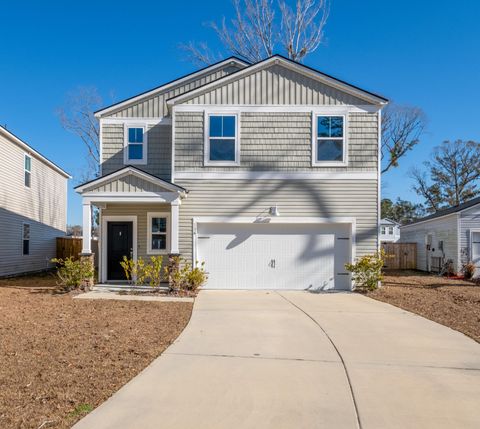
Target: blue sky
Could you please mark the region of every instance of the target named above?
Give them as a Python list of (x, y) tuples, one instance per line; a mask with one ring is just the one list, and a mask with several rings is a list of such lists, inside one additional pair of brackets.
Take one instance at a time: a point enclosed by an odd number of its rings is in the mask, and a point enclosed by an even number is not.
[[(80, 2), (32, 1), (3, 3), (0, 31), (0, 123), (75, 176), (70, 185), (68, 223), (81, 223), (80, 198), (72, 191), (84, 166), (85, 150), (78, 139), (61, 128), (55, 113), (56, 109), (63, 104), (67, 93), (80, 86), (96, 86), (107, 104), (139, 93), (194, 70), (195, 66), (186, 60), (183, 52), (178, 49), (178, 43), (192, 40), (209, 42), (213, 47), (218, 46), (215, 35), (201, 24), (231, 14), (232, 8), (227, 0), (167, 2), (137, 0), (136, 2), (84, 0)], [(447, 139), (471, 139), (480, 141), (480, 57), (479, 53), (480, 39), (480, 2), (439, 0), (435, 1), (332, 0), (331, 14), (326, 29), (326, 43), (306, 59), (305, 63), (327, 73), (383, 95), (398, 103), (419, 106), (425, 111), (429, 119), (427, 131), (420, 145), (403, 160), (399, 168), (384, 175), (383, 197), (417, 200), (407, 175), (409, 169), (427, 159), (432, 147)]]

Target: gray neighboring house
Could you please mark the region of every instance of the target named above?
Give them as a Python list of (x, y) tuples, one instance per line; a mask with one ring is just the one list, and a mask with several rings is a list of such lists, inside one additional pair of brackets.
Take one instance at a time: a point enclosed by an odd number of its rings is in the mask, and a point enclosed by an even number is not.
[(425, 271), (437, 271), (440, 266), (450, 258), (453, 262), (455, 271), (460, 272), (463, 264), (472, 261), (480, 269), (480, 198), (475, 198), (463, 204), (443, 210), (412, 223), (401, 227), (401, 242), (417, 242), (417, 268)]
[(56, 237), (66, 235), (67, 184), (70, 177), (67, 173), (5, 128), (0, 127), (0, 160), (2, 167), (0, 174), (0, 277), (44, 270), (51, 266), (49, 260), (56, 256)]
[(100, 282), (118, 282), (125, 278), (119, 263), (123, 255), (147, 259), (152, 255), (180, 254), (190, 262), (204, 261), (209, 275), (207, 289), (350, 289), (352, 281), (343, 264), (378, 249), (379, 201), (379, 145), (381, 110), (387, 99), (280, 56), (276, 55), (253, 65), (233, 57), (96, 112), (101, 131), (101, 177), (76, 188), (83, 200), (83, 253), (89, 253), (91, 208), (96, 205), (100, 210)]

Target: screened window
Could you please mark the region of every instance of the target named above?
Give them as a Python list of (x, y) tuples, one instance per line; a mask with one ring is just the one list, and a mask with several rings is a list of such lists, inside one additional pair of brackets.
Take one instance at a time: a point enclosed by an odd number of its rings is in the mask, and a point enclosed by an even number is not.
[(169, 227), (169, 215), (162, 213), (148, 213), (148, 222), (149, 226), (148, 235), (148, 253), (165, 253), (168, 251), (169, 243), (168, 229)]
[(24, 184), (25, 186), (30, 188), (31, 186), (31, 158), (29, 155), (25, 155), (24, 160)]
[(218, 163), (233, 163), (237, 162), (237, 115), (209, 115), (208, 144), (208, 151), (206, 159), (207, 162)]
[(315, 163), (343, 163), (345, 159), (345, 154), (344, 121), (344, 116), (317, 116), (315, 150)]
[(30, 245), (29, 247), (30, 241), (30, 225), (25, 223), (23, 225), (23, 255), (29, 255), (29, 253)]
[(126, 163), (144, 163), (146, 160), (146, 138), (145, 129), (142, 127), (128, 127), (126, 134)]

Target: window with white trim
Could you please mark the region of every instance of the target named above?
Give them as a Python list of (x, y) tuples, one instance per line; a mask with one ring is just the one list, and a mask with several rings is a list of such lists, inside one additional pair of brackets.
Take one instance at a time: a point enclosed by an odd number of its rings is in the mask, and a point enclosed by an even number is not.
[(125, 164), (146, 164), (147, 160), (147, 137), (146, 128), (143, 126), (136, 125), (134, 126), (126, 126), (125, 135), (125, 154), (124, 158)]
[(167, 213), (148, 213), (147, 218), (148, 223), (147, 230), (147, 254), (163, 254), (169, 252), (170, 244), (170, 236), (169, 232), (170, 224), (170, 215)]
[(26, 223), (23, 223), (22, 230), (22, 237), (23, 255), (29, 255), (30, 253), (30, 224)]
[(24, 186), (30, 188), (31, 186), (31, 158), (29, 155), (25, 154), (24, 159)]
[(388, 233), (389, 235), (393, 235), (394, 233), (394, 228), (393, 226), (389, 226), (388, 229)]
[(345, 165), (346, 161), (345, 126), (346, 119), (344, 115), (314, 115), (314, 122), (313, 161), (313, 165)]
[(382, 235), (386, 235), (386, 228), (385, 226), (381, 226), (381, 233)]
[(235, 114), (208, 114), (206, 120), (207, 120), (205, 150), (205, 164), (210, 165), (234, 165), (239, 163), (238, 136), (238, 116)]

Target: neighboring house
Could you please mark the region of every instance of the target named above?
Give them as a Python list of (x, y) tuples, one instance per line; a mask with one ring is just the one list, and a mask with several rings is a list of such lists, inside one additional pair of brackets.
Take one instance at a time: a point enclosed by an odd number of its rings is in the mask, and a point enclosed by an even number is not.
[(351, 278), (344, 265), (356, 257), (376, 251), (378, 247), (380, 110), (388, 101), (384, 98), (277, 55), (255, 64), (250, 64), (233, 57), (96, 112), (101, 131), (101, 177), (76, 188), (83, 198), (84, 253), (89, 253), (91, 205), (100, 207), (100, 282), (117, 281), (125, 278), (118, 261), (126, 254), (136, 258), (179, 253), (190, 262), (204, 261), (209, 275), (207, 288), (257, 289), (351, 289)]
[(455, 272), (460, 272), (463, 264), (471, 261), (480, 268), (480, 198), (476, 198), (463, 204), (443, 210), (412, 223), (401, 227), (401, 242), (417, 242), (417, 268), (425, 271), (437, 271), (447, 260), (452, 259)]
[(395, 242), (399, 241), (400, 237), (400, 224), (392, 220), (386, 218), (382, 218), (380, 222), (380, 242)]
[(4, 128), (0, 126), (0, 160), (2, 167), (0, 171), (0, 277), (44, 270), (51, 266), (50, 259), (56, 257), (56, 237), (65, 235), (66, 228), (67, 182), (70, 177), (65, 171), (43, 156), (19, 138)]

